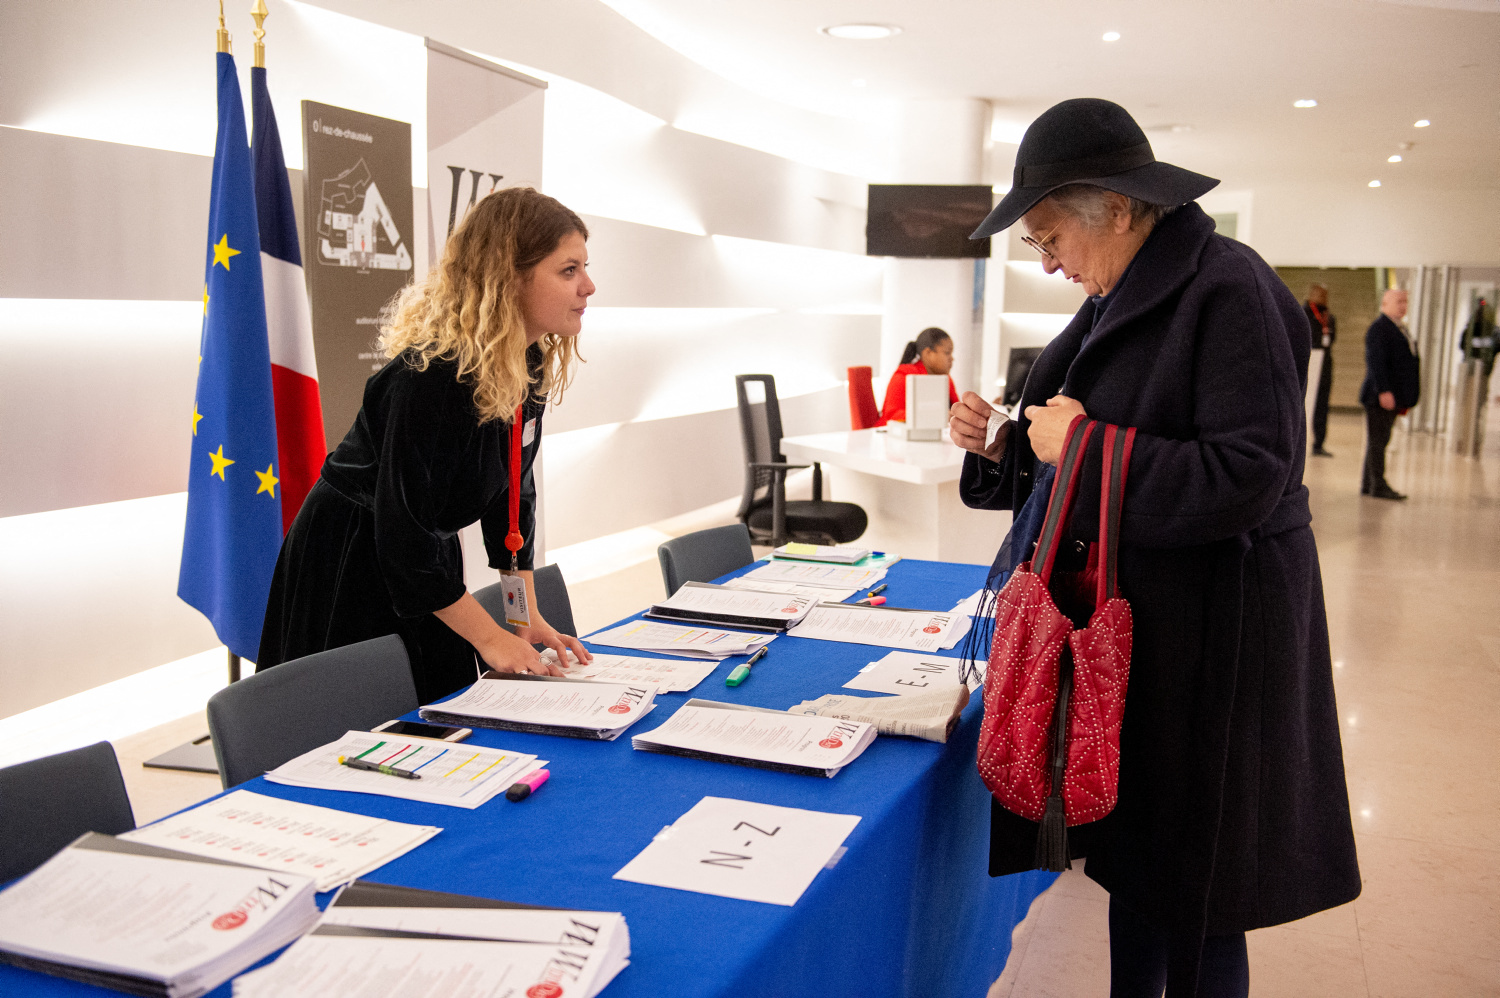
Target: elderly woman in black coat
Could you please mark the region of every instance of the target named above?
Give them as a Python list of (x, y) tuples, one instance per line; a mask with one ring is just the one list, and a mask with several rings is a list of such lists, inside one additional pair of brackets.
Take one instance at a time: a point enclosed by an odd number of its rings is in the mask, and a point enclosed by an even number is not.
[[(1087, 856), (1086, 873), (1109, 891), (1113, 998), (1249, 994), (1244, 931), (1305, 917), (1356, 898), (1360, 887), (1342, 760), (1320, 572), (1303, 472), (1308, 339), (1301, 307), (1270, 267), (1249, 247), (1216, 234), (1213, 221), (1193, 202), (1218, 182), (1155, 160), (1144, 134), (1123, 108), (1103, 100), (1072, 100), (1050, 109), (1030, 127), (1019, 150), (1014, 187), (975, 235), (987, 236), (1021, 220), (1046, 269), (1082, 285), (1090, 297), (1036, 362), (1025, 385), (1019, 419), (988, 433), (992, 407), (970, 392), (953, 408), (952, 439), (968, 451), (960, 489), (968, 506), (1016, 511), (1015, 524), (992, 569), (992, 588), (1029, 556), (1068, 426), (1077, 414), (1137, 430), (1121, 527), (1120, 587), (1134, 614), (1134, 646), (1121, 739), (1118, 805), (1106, 818), (1069, 829), (1072, 856)], [(1037, 825), (995, 806), (992, 817), (991, 875), (1032, 868)], [(1097, 532), (1103, 434), (1094, 434), (1068, 530), (1077, 551)]]

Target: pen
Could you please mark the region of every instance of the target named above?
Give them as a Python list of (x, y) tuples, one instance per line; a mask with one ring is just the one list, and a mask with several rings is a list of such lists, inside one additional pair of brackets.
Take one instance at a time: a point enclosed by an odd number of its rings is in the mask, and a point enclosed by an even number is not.
[(858, 602), (854, 605), (869, 606), (882, 606), (887, 602), (886, 598), (882, 596), (875, 596)]
[(388, 766), (371, 763), (355, 758), (348, 758), (341, 756), (338, 761), (342, 765), (359, 770), (380, 773), (407, 779), (422, 779), (417, 773)]
[(868, 598), (877, 596), (888, 588), (888, 584), (883, 583), (868, 592), (865, 596)]
[(763, 645), (745, 662), (735, 667), (726, 679), (726, 686), (736, 687), (749, 677), (753, 665), (766, 654), (768, 647)]

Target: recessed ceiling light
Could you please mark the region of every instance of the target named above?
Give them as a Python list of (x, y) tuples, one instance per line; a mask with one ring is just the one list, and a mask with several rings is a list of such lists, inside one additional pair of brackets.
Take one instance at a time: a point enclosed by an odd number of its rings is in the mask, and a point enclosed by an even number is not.
[(1115, 31), (1107, 31), (1102, 36), (1102, 40), (1105, 42), (1112, 42), (1120, 40), (1121, 36), (1119, 32)]
[(1414, 127), (1421, 128), (1428, 127), (1431, 123), (1429, 120), (1424, 118), (1419, 120), (1414, 123)]
[(823, 33), (835, 38), (847, 40), (877, 40), (891, 37), (902, 32), (899, 27), (892, 25), (865, 23), (852, 23), (828, 26), (821, 29)]
[(1293, 106), (1296, 108), (1310, 108), (1318, 106), (1318, 102), (1313, 99), (1300, 99), (1293, 102)]
[(1179, 123), (1171, 126), (1171, 131), (1174, 133), (1185, 133), (1193, 131), (1195, 127), (1190, 124), (1185, 124)]
[(1388, 157), (1387, 163), (1399, 163), (1403, 161), (1403, 157), (1398, 154), (1394, 154)]
[(851, 81), (851, 86), (858, 88), (864, 88), (868, 85), (866, 79), (862, 78), (857, 78)]
[(1367, 186), (1371, 188), (1377, 188), (1381, 187), (1381, 181), (1377, 180), (1371, 180)]

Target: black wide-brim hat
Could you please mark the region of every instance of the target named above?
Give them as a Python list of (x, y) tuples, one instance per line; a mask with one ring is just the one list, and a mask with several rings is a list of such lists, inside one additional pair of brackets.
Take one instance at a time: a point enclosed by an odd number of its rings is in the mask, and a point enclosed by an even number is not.
[(1012, 188), (969, 238), (986, 238), (1011, 226), (1052, 191), (1070, 184), (1094, 185), (1153, 204), (1175, 206), (1193, 201), (1217, 186), (1220, 181), (1156, 160), (1146, 135), (1127, 111), (1115, 103), (1100, 99), (1082, 98), (1064, 101), (1047, 110), (1029, 126), (1018, 149)]

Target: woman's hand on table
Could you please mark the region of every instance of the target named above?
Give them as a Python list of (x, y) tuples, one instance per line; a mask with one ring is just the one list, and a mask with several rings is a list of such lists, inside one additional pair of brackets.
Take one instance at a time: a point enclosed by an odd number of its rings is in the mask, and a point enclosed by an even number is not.
[[(544, 620), (533, 605), (532, 612), (532, 625), (516, 629), (517, 636), (531, 645), (541, 644), (550, 649), (558, 656), (558, 663), (565, 665), (569, 660), (569, 652), (578, 663), (585, 663), (591, 661), (593, 656), (576, 637), (559, 632)], [(552, 675), (563, 675), (562, 669), (548, 664), (547, 668)]]
[(950, 411), (950, 437), (953, 443), (965, 450), (998, 463), (1003, 454), (1007, 443), (1011, 425), (1009, 420), (999, 429), (993, 442), (986, 448), (986, 442), (990, 417), (996, 412), (995, 408), (974, 392), (966, 392)]
[(1039, 460), (1055, 466), (1059, 461), (1069, 426), (1076, 417), (1086, 414), (1081, 403), (1065, 396), (1059, 395), (1049, 399), (1045, 406), (1034, 405), (1026, 407), (1025, 414), (1030, 423), (1028, 435), (1034, 453)]

